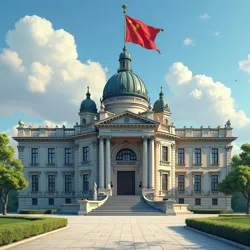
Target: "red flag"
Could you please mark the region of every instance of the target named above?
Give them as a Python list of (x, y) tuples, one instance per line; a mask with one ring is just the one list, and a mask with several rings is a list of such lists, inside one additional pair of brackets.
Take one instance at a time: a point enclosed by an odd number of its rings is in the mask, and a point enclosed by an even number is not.
[(160, 28), (154, 28), (156, 27), (146, 25), (146, 24), (139, 20), (137, 20), (126, 15), (126, 42), (130, 42), (141, 45), (143, 47), (148, 49), (152, 49), (158, 51), (160, 54), (160, 52), (156, 47), (156, 45), (154, 41), (156, 37), (156, 36), (160, 31), (164, 30)]

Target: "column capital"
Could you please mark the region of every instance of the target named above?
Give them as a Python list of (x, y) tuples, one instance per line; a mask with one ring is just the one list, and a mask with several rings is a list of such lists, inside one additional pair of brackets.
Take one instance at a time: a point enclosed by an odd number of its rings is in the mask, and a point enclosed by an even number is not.
[(100, 140), (104, 140), (105, 138), (105, 136), (102, 136), (98, 135), (98, 139)]
[(225, 147), (226, 151), (231, 151), (233, 147), (232, 145), (228, 145)]
[(111, 136), (105, 136), (106, 140), (111, 140)]
[(74, 147), (75, 150), (78, 150), (79, 148), (79, 144), (75, 144)]
[(150, 140), (153, 140), (157, 137), (154, 135), (150, 136), (149, 137)]
[(146, 140), (150, 137), (148, 136), (142, 136), (143, 141), (144, 140)]
[(176, 147), (176, 146), (173, 142), (171, 145), (172, 150), (173, 149), (177, 148)]

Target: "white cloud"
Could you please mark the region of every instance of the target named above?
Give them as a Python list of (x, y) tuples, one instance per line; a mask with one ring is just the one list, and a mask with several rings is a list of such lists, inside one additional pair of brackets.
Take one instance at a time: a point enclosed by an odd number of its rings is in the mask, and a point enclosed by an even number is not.
[(219, 36), (220, 34), (220, 32), (218, 31), (214, 33), (215, 36)]
[(202, 19), (207, 19), (211, 17), (207, 14), (209, 13), (205, 13), (199, 17)]
[(107, 69), (98, 62), (87, 60), (85, 64), (78, 60), (78, 56), (74, 37), (69, 33), (61, 29), (57, 30), (53, 29), (52, 23), (45, 19), (37, 16), (25, 16), (16, 23), (14, 29), (9, 31), (6, 36), (6, 43), (9, 48), (4, 48), (0, 54), (0, 115), (7, 115), (14, 112), (23, 112), (27, 115), (40, 117), (42, 119), (53, 120), (57, 122), (64, 120), (71, 122), (75, 122), (79, 116), (77, 114), (82, 100), (86, 98), (85, 94), (88, 86), (90, 87), (91, 97), (96, 101), (98, 105), (106, 79), (106, 75)]
[(248, 72), (246, 73), (250, 73), (250, 55), (249, 53), (247, 60), (245, 60), (239, 61), (239, 68), (243, 71)]
[(227, 87), (222, 83), (214, 80), (210, 77), (203, 75), (194, 75), (182, 62), (177, 62), (172, 65), (165, 77), (165, 79), (168, 84), (173, 96), (169, 97), (169, 100), (173, 121), (181, 123), (192, 122), (205, 126), (211, 126), (216, 127), (219, 125), (223, 127), (228, 119), (230, 119), (233, 127), (233, 135), (239, 137), (236, 144), (240, 145), (248, 140), (250, 143), (250, 118), (246, 116), (245, 112), (242, 110), (237, 110), (235, 104), (236, 102), (231, 95), (231, 89)]
[(192, 39), (191, 38), (188, 38), (184, 39), (184, 44), (185, 46), (194, 45), (194, 43)]

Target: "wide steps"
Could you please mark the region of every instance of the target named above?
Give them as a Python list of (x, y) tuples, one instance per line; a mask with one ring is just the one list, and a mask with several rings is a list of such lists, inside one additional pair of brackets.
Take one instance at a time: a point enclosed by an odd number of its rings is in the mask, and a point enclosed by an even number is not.
[(161, 212), (155, 208), (154, 208), (150, 206), (145, 202), (141, 196), (112, 196), (114, 197), (109, 197), (109, 198), (103, 205), (96, 209), (92, 211), (87, 215), (92, 216), (114, 216), (118, 215), (125, 216), (125, 215), (130, 216), (136, 215), (137, 216), (160, 216), (165, 214)]

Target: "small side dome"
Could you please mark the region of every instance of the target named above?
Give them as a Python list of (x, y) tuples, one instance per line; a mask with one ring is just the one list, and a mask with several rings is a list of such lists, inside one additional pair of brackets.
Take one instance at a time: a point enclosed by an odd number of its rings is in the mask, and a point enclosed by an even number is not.
[(91, 99), (90, 97), (91, 95), (89, 91), (89, 87), (86, 89), (88, 89), (86, 95), (86, 99), (82, 101), (80, 108), (80, 112), (86, 112), (93, 113), (97, 113), (96, 103), (92, 100)]
[(154, 103), (153, 110), (155, 113), (159, 113), (168, 112), (170, 113), (170, 108), (168, 102), (164, 99), (164, 95), (162, 91), (162, 87), (161, 86), (161, 91), (159, 95), (159, 99)]

